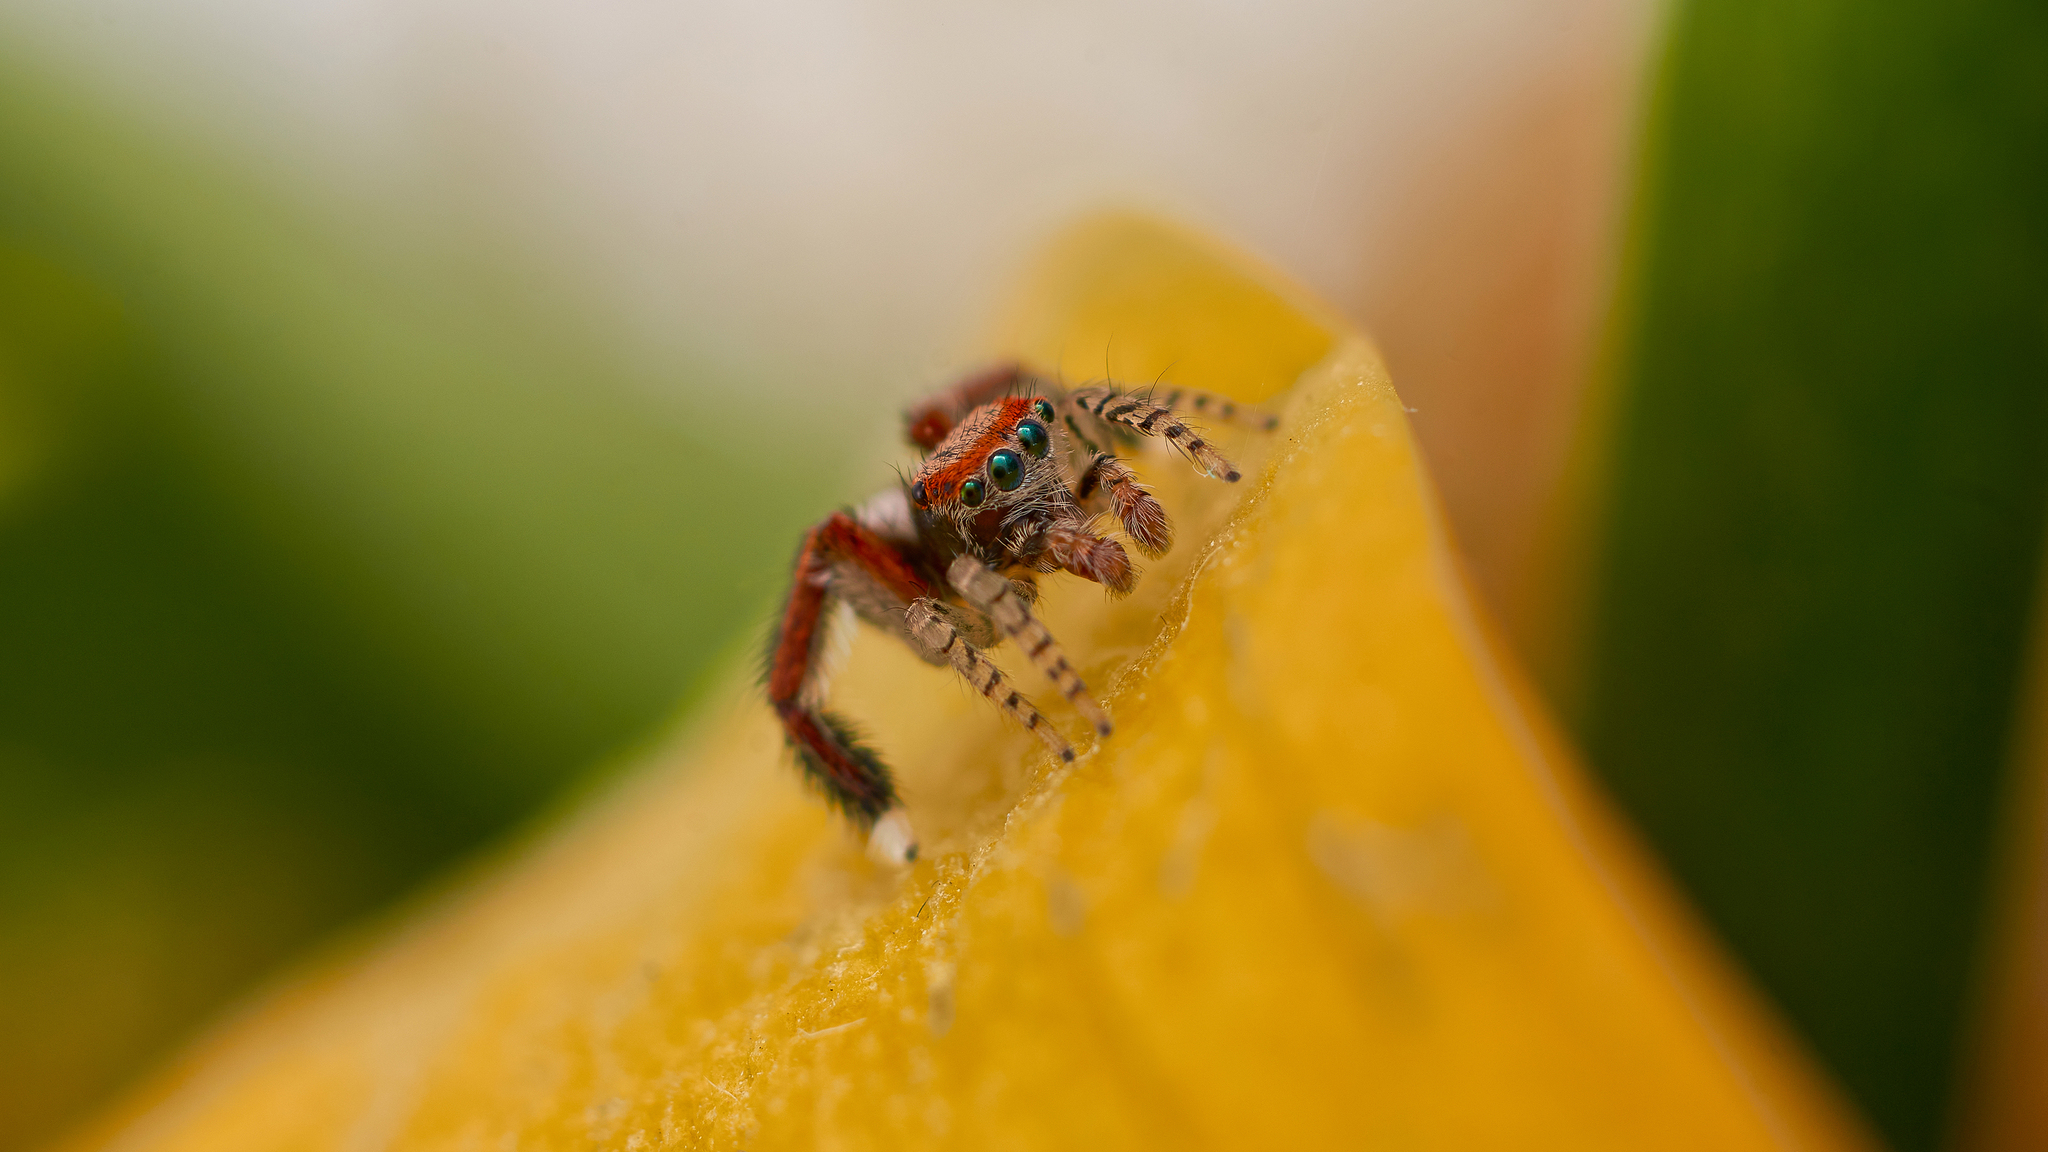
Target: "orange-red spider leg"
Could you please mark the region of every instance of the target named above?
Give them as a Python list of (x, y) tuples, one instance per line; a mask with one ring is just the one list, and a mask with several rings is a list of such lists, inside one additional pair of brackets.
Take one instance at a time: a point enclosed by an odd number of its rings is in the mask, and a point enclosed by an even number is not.
[(803, 769), (833, 803), (865, 831), (899, 804), (889, 769), (844, 719), (824, 710), (814, 696), (828, 611), (838, 580), (863, 581), (905, 605), (932, 591), (899, 549), (841, 511), (810, 530), (798, 555), (794, 578), (771, 653), (767, 693)]
[(913, 446), (928, 452), (937, 447), (960, 420), (977, 407), (1007, 395), (1026, 379), (1023, 367), (1015, 362), (1002, 362), (965, 376), (950, 386), (921, 400), (905, 412), (906, 437)]

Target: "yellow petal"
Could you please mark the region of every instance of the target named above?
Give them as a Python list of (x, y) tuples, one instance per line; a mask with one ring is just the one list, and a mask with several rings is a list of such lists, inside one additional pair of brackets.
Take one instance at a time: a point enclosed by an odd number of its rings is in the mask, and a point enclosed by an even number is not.
[(1070, 580), (1048, 590), (1045, 615), (1116, 718), (1117, 733), (1063, 769), (962, 687), (875, 632), (860, 633), (834, 694), (900, 768), (926, 854), (908, 873), (881, 871), (797, 783), (763, 704), (743, 679), (608, 795), (224, 1030), (84, 1142), (126, 1133), (123, 1149), (788, 1148), (1867, 1148), (1856, 1121), (1743, 989), (1597, 801), (1473, 613), (1387, 372), (1370, 344), (1275, 279), (1185, 236), (1141, 221), (1109, 218), (1083, 227), (1050, 250), (995, 343), (1080, 379), (1102, 371), (1274, 401), (1286, 418), (1272, 438), (1218, 435), (1246, 475), (1227, 487), (1156, 451), (1139, 462), (1179, 521), (1181, 544), (1121, 603)]

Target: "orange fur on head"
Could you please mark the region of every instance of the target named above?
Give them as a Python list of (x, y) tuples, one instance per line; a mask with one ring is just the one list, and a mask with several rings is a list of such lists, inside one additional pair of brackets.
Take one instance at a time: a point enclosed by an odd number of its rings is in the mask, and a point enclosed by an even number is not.
[(1011, 397), (979, 408), (952, 430), (920, 468), (915, 478), (928, 493), (926, 504), (954, 498), (961, 483), (981, 470), (990, 454), (1006, 444), (1020, 422), (1029, 415), (1031, 400), (1026, 397)]

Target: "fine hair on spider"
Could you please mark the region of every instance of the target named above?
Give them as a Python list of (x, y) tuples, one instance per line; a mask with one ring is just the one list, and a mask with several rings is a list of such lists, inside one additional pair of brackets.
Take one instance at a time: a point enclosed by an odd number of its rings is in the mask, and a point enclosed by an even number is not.
[(926, 662), (948, 667), (1066, 762), (1075, 759), (1073, 747), (986, 653), (1009, 639), (1101, 738), (1111, 734), (1111, 723), (1045, 625), (1034, 614), (1038, 576), (1064, 572), (1098, 583), (1113, 597), (1129, 593), (1140, 574), (1122, 543), (1100, 529), (1111, 522), (1142, 555), (1159, 556), (1173, 544), (1172, 526), (1162, 506), (1114, 450), (1146, 437), (1160, 437), (1200, 472), (1228, 483), (1241, 474), (1186, 418), (1187, 414), (1271, 432), (1278, 418), (1209, 393), (1157, 385), (1133, 393), (1106, 381), (1070, 389), (1008, 362), (972, 374), (913, 405), (905, 414), (906, 439), (926, 454), (916, 470), (856, 508), (837, 511), (808, 531), (796, 555), (791, 585), (768, 652), (766, 692), (806, 778), (867, 838), (870, 856), (897, 865), (916, 858), (917, 841), (887, 766), (850, 723), (823, 707), (831, 619), (846, 612), (899, 638)]

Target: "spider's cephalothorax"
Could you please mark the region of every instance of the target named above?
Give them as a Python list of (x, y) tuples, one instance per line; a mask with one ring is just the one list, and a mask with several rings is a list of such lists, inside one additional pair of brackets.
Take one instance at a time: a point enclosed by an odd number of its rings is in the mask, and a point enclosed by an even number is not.
[(1234, 483), (1239, 472), (1178, 415), (1182, 411), (1270, 430), (1277, 421), (1205, 393), (1161, 387), (1136, 395), (1108, 385), (1067, 390), (1008, 365), (969, 377), (907, 413), (908, 437), (927, 457), (906, 484), (882, 492), (856, 510), (836, 512), (809, 532), (798, 555), (792, 586), (770, 654), (767, 692), (802, 766), (827, 797), (868, 834), (871, 853), (896, 862), (914, 857), (917, 848), (887, 768), (844, 721), (821, 708), (820, 650), (832, 601), (847, 603), (862, 619), (902, 637), (926, 661), (949, 666), (1067, 761), (1074, 750), (984, 653), (1003, 638), (1012, 639), (1103, 737), (1111, 724), (1033, 611), (1036, 573), (1066, 571), (1102, 584), (1114, 596), (1132, 589), (1137, 573), (1123, 544), (1095, 530), (1106, 512), (1141, 553), (1156, 557), (1171, 545), (1171, 527), (1161, 506), (1109, 448), (1147, 434), (1164, 438), (1208, 474)]

